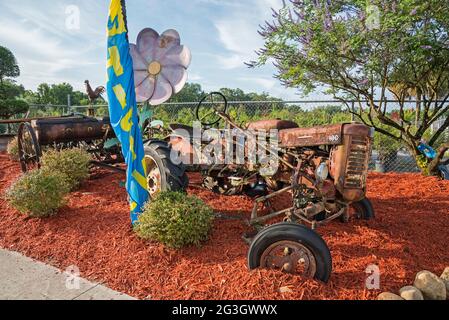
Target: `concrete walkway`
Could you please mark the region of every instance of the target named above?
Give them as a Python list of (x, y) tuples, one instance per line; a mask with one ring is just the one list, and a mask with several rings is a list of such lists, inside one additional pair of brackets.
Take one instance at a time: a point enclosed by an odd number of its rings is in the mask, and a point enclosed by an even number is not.
[(136, 300), (127, 295), (112, 290), (100, 284), (93, 283), (89, 281), (61, 271), (53, 267), (26, 257), (18, 253), (0, 249), (0, 300)]

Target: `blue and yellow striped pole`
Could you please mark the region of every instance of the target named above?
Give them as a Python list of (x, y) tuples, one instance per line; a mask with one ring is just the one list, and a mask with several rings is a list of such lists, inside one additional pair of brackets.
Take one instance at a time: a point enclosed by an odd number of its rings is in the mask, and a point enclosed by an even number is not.
[(107, 70), (107, 91), (109, 103), (109, 111), (112, 125), (117, 137), (120, 141), (127, 166), (127, 181), (126, 186), (129, 197), (131, 216), (131, 220), (133, 224), (136, 222), (143, 206), (149, 197), (147, 185), (144, 148), (143, 144), (141, 131), (139, 125), (134, 79), (132, 58), (129, 51), (129, 44), (126, 17), (125, 0), (111, 0), (109, 14), (107, 31), (108, 37)]

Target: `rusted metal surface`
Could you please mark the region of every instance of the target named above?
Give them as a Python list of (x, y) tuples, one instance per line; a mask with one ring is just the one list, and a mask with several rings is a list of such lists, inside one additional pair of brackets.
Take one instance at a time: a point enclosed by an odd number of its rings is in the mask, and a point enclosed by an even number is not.
[(31, 124), (35, 131), (40, 145), (48, 145), (56, 143), (87, 141), (98, 140), (115, 137), (109, 118), (97, 119), (98, 118), (76, 117), (61, 117), (62, 118), (32, 120)]
[(42, 154), (41, 150), (41, 146), (39, 145), (38, 140), (36, 136), (35, 131), (29, 123), (23, 123), (19, 126), (18, 135), (18, 153), (22, 171), (25, 172), (39, 167), (40, 165), (39, 161)]
[[(372, 142), (372, 129), (362, 124), (348, 123), (307, 128), (300, 128), (292, 121), (272, 120), (264, 120), (251, 123), (244, 129), (238, 125), (224, 112), (216, 111), (216, 115), (226, 123), (226, 128), (238, 131), (245, 137), (245, 153), (249, 155), (256, 146), (275, 157), (280, 162), (276, 172), (265, 177), (260, 174), (261, 164), (246, 162), (240, 165), (235, 164), (221, 165), (217, 176), (212, 175), (207, 167), (203, 185), (208, 185), (212, 192), (216, 189), (225, 194), (231, 189), (231, 194), (238, 194), (252, 185), (244, 178), (254, 174), (258, 175), (257, 182), (263, 185), (267, 194), (261, 193), (250, 196), (255, 198), (249, 225), (256, 227), (280, 216), (284, 216), (284, 221), (301, 221), (310, 225), (314, 228), (344, 216), (350, 203), (364, 198), (366, 194), (366, 180)], [(191, 160), (193, 151), (192, 141), (188, 139), (193, 131), (191, 127), (173, 125), (171, 139), (172, 147)], [(279, 150), (269, 150), (256, 139), (258, 130), (272, 130), (279, 129)], [(292, 207), (276, 211), (271, 204), (272, 198), (288, 192), (292, 198)], [(293, 264), (283, 263), (279, 259), (272, 265), (287, 270), (294, 270)], [(269, 210), (268, 214), (259, 217), (260, 206)], [(184, 129), (185, 134), (178, 134), (175, 129)], [(221, 134), (216, 140), (221, 145)], [(215, 168), (216, 164), (211, 163), (209, 168)], [(239, 188), (227, 188), (228, 185)], [(203, 139), (202, 143), (208, 143)]]
[(274, 269), (284, 271), (284, 272), (293, 274), (300, 275), (306, 278), (312, 278), (315, 276), (317, 267), (316, 260), (312, 252), (307, 247), (296, 241), (283, 240), (275, 243), (268, 247), (262, 254), (260, 263), (262, 268)]
[(46, 119), (58, 119), (62, 117), (44, 117), (46, 118), (38, 117), (34, 117), (32, 118), (26, 118), (16, 119), (0, 120), (0, 124), (17, 124), (24, 123), (28, 122), (29, 123), (33, 121), (33, 120)]
[(247, 127), (248, 130), (262, 130), (269, 131), (274, 129), (281, 130), (294, 128), (298, 128), (298, 126), (295, 122), (284, 120), (280, 120), (274, 119), (276, 120), (263, 120), (249, 123)]
[(369, 147), (365, 137), (361, 136), (351, 136), (351, 142), (349, 148), (348, 157), (346, 165), (345, 188), (365, 189), (366, 184), (366, 174), (368, 167), (367, 159), (368, 151)]
[(117, 168), (113, 165), (124, 161), (119, 146), (113, 146), (107, 149), (104, 148), (104, 144), (107, 139), (115, 137), (109, 118), (91, 118), (83, 116), (64, 116), (66, 117), (42, 118), (22, 122), (19, 127), (18, 136), (18, 141), (19, 157), (22, 169), (25, 172), (39, 166), (41, 154), (41, 148), (44, 146), (50, 146), (60, 150), (66, 148), (81, 147), (91, 154), (95, 160), (90, 163), (122, 172), (122, 168)]
[(337, 124), (339, 125), (320, 126), (308, 128), (297, 128), (281, 130), (279, 133), (279, 142), (281, 147), (290, 148), (301, 147), (305, 147), (325, 145), (338, 145), (342, 143), (342, 139), (343, 131), (344, 124)]
[(332, 150), (330, 157), (330, 176), (334, 179), (336, 187), (346, 201), (358, 201), (364, 199), (366, 192), (366, 182), (368, 171), (369, 160), (371, 156), (372, 140), (370, 127), (359, 124), (346, 124), (343, 130), (344, 135), (342, 144)]

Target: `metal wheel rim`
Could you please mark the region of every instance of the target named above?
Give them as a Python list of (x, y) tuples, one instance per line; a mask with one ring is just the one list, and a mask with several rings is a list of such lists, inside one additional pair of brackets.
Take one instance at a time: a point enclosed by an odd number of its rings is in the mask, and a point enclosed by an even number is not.
[(280, 270), (287, 273), (300, 275), (306, 278), (313, 278), (316, 273), (316, 260), (312, 252), (305, 246), (298, 242), (285, 240), (274, 243), (263, 252), (261, 259), (261, 265), (263, 268)]
[(22, 171), (25, 172), (38, 168), (39, 168), (40, 154), (40, 148), (37, 142), (37, 140), (32, 127), (28, 124), (24, 124), (19, 130), (18, 140), (19, 150), (19, 157), (21, 165)]
[(150, 156), (146, 155), (148, 156), (145, 156), (145, 160), (147, 171), (147, 175), (148, 191), (151, 196), (153, 196), (162, 191), (162, 178), (161, 171), (155, 160)]

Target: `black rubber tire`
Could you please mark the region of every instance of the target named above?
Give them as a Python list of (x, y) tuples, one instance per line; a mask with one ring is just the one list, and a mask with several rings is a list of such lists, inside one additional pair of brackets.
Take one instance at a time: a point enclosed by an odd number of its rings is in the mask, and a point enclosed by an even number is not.
[(326, 283), (328, 282), (332, 272), (332, 259), (330, 251), (326, 243), (318, 233), (304, 226), (294, 223), (279, 223), (269, 227), (260, 232), (253, 240), (248, 253), (248, 266), (250, 270), (259, 268), (261, 264), (261, 258), (264, 251), (274, 243), (285, 240), (298, 242), (309, 249), (313, 255), (316, 261), (316, 272), (314, 278), (323, 282)]
[(144, 146), (145, 154), (153, 158), (161, 171), (161, 191), (174, 191), (185, 192), (189, 184), (189, 180), (186, 171), (186, 167), (182, 163), (178, 165), (172, 162), (170, 157), (171, 151), (171, 147), (167, 142), (160, 140), (148, 140)]
[(375, 211), (371, 202), (368, 198), (366, 198), (362, 200), (351, 204), (358, 212), (360, 214), (358, 218), (360, 219), (367, 220), (371, 220), (375, 218)]

